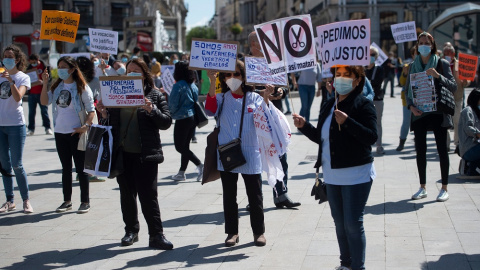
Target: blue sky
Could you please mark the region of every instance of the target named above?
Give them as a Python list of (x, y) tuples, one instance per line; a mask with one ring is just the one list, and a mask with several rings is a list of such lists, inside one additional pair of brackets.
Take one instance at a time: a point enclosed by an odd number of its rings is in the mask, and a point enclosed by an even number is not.
[(185, 3), (188, 4), (188, 8), (189, 10), (186, 18), (187, 32), (193, 27), (200, 26), (204, 26), (211, 19), (215, 12), (215, 0), (185, 0)]

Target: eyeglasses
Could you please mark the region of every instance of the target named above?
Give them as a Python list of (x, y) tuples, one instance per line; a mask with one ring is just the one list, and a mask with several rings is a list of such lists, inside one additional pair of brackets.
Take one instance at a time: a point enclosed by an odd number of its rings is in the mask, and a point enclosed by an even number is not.
[[(227, 78), (232, 76), (232, 74), (232, 73), (224, 73), (224, 76)], [(241, 75), (241, 73), (240, 72), (236, 72), (234, 73), (233, 74), (233, 76), (237, 77)]]

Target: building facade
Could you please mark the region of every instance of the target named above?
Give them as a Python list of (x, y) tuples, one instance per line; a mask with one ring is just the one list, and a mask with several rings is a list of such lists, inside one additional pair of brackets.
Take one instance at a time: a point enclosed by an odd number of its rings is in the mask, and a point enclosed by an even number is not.
[[(11, 43), (19, 45), (27, 54), (34, 53), (46, 54), (49, 49), (49, 41), (39, 40), (37, 34), (41, 26), (41, 16), (42, 10), (56, 10), (80, 13), (80, 22), (75, 43), (56, 42), (56, 48), (59, 53), (87, 52), (88, 38), (88, 28), (96, 28), (117, 31), (119, 35), (119, 51), (125, 51), (132, 50), (127, 46), (136, 46), (136, 42), (126, 43), (126, 31), (135, 31), (136, 26), (143, 26), (147, 21), (157, 17), (157, 10), (163, 22), (163, 27), (168, 35), (168, 46), (164, 46), (160, 50), (184, 51), (185, 47), (185, 39), (186, 31), (185, 18), (188, 11), (183, 0), (104, 0), (100, 1), (74, 0), (2, 0), (0, 7), (0, 44), (2, 48)], [(150, 31), (154, 32), (156, 25), (149, 25), (141, 29), (145, 32)], [(148, 39), (136, 37), (136, 41), (141, 40), (148, 43)], [(155, 41), (155, 33), (151, 33), (151, 42)]]

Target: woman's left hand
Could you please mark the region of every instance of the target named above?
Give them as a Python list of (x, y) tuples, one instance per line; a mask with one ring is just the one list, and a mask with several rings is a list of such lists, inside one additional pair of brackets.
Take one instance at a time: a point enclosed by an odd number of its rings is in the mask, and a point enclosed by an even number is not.
[(5, 70), (3, 73), (1, 73), (0, 77), (2, 77), (8, 80), (10, 83), (14, 81), (13, 80), (10, 75), (8, 71)]
[(72, 136), (77, 133), (80, 134), (82, 134), (88, 131), (89, 129), (89, 127), (85, 125), (82, 126), (78, 128), (74, 128), (74, 132), (71, 134)]
[(437, 79), (438, 79), (440, 75), (435, 69), (436, 68), (431, 68), (427, 70), (426, 69), (426, 74), (431, 76)]
[(348, 115), (342, 111), (338, 110), (334, 110), (335, 118), (337, 123), (341, 125), (345, 122), (348, 117)]
[(153, 105), (151, 101), (149, 99), (145, 98), (145, 105), (142, 106), (142, 109), (146, 110), (148, 113), (152, 113), (151, 112), (153, 109)]

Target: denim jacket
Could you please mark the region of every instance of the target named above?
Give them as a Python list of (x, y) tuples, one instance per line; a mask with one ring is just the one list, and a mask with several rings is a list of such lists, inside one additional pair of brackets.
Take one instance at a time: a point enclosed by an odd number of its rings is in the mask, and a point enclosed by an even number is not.
[[(60, 93), (64, 88), (64, 82), (62, 81), (53, 92), (48, 90), (48, 105), (52, 104), (53, 120), (55, 126), (58, 113), (57, 105), (55, 101), (57, 100)], [(87, 112), (95, 111), (92, 92), (89, 86), (85, 84), (85, 88), (81, 95), (81, 99), (83, 103), (83, 106)], [(72, 91), (72, 101), (74, 101), (73, 105), (77, 114), (82, 110), (82, 106), (80, 102), (80, 98), (77, 91)], [(73, 89), (77, 89), (76, 83), (74, 81), (73, 85)], [(80, 115), (79, 118), (80, 120)]]
[(195, 114), (194, 108), (194, 104), (198, 99), (198, 88), (193, 82), (190, 86), (185, 80), (181, 80), (173, 85), (172, 90), (168, 99), (168, 103), (171, 115), (172, 118), (176, 120), (183, 119), (191, 117)]

